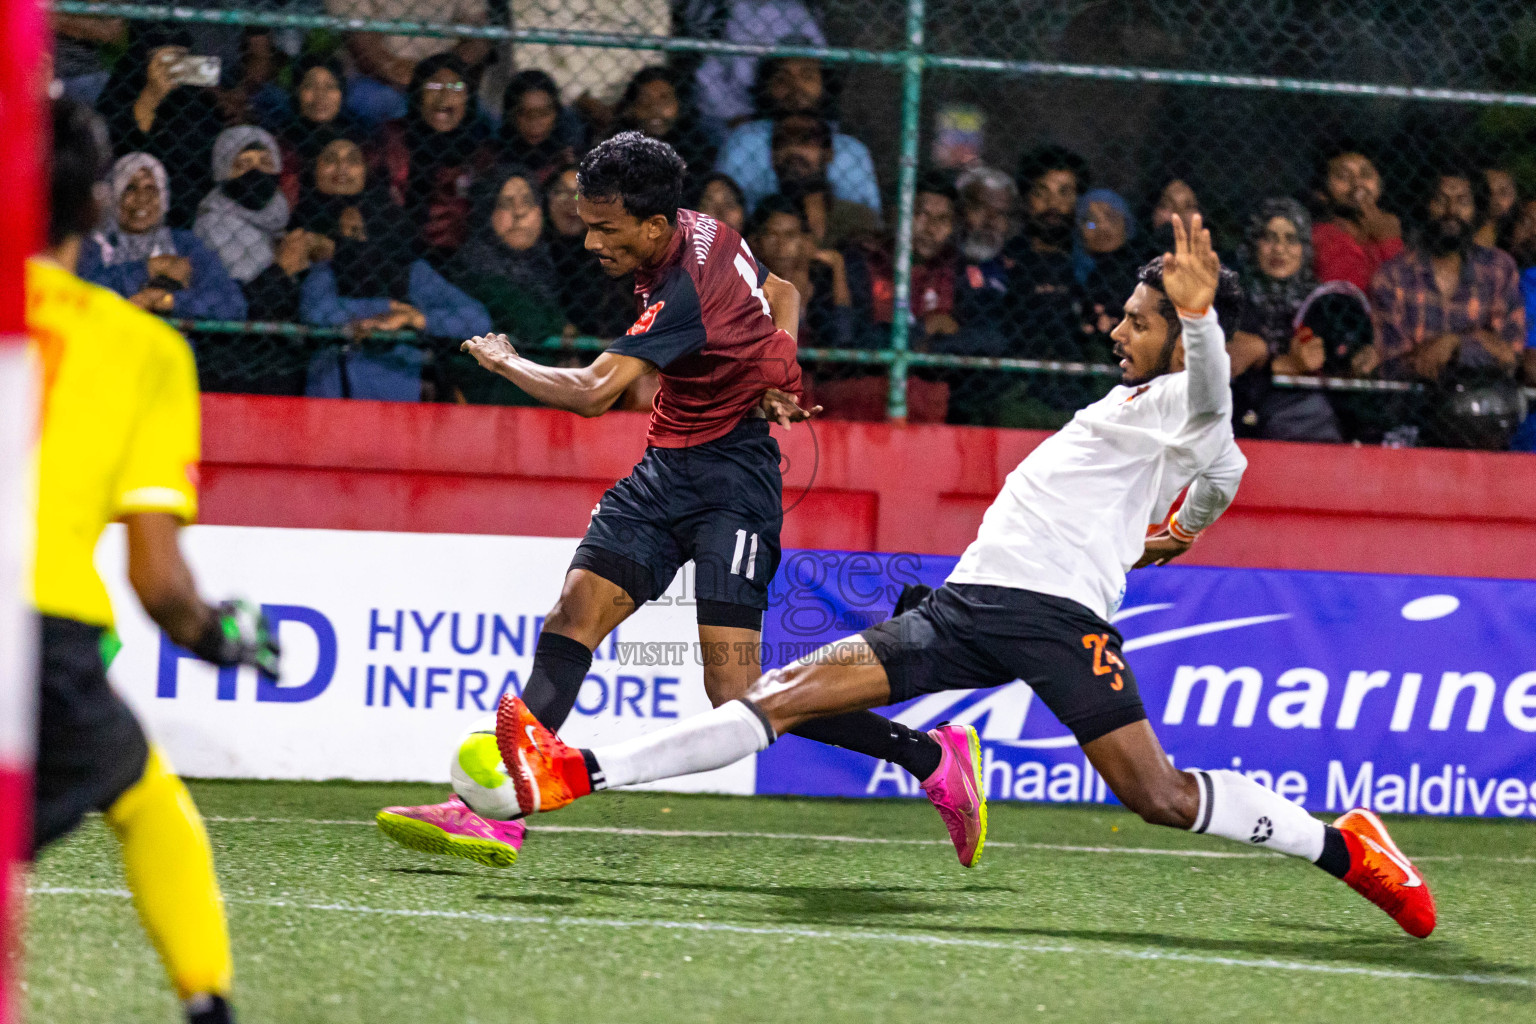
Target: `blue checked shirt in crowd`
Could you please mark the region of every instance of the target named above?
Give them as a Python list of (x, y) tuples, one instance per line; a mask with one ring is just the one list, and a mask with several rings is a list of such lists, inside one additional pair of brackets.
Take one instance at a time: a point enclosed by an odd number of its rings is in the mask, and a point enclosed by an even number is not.
[(1436, 283), (1430, 258), (1409, 248), (1383, 265), (1372, 280), (1371, 299), (1382, 357), (1389, 367), (1429, 341), (1446, 333), (1458, 335), (1462, 339), (1456, 362), (1465, 367), (1490, 367), (1497, 364), (1493, 356), (1475, 337), (1476, 331), (1492, 331), (1518, 355), (1525, 347), (1525, 318), (1517, 266), (1509, 254), (1494, 248), (1474, 245), (1465, 259), (1457, 289), (1448, 299), (1442, 295)]

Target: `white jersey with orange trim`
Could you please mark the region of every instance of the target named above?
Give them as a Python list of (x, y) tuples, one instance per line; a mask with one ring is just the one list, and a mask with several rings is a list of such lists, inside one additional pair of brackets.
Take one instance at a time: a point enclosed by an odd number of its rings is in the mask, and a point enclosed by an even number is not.
[(1199, 317), (1181, 316), (1186, 369), (1137, 386), (1116, 386), (1106, 397), (1080, 410), (1070, 423), (1038, 446), (1011, 473), (948, 581), (1030, 590), (1077, 601), (1108, 621), (1116, 613), (1124, 594), (1126, 573), (1142, 555), (1148, 525), (1163, 523), (1179, 493), (1189, 486), (1189, 494), (1170, 528), (1190, 537), (1214, 522), (1234, 498), (1247, 461), (1234, 442), (1231, 421), (1230, 363), (1214, 310)]

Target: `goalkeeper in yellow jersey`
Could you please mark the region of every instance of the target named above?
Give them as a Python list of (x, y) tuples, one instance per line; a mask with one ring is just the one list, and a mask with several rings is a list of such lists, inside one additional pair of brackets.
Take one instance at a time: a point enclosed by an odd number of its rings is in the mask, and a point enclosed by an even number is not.
[(104, 526), (114, 519), (127, 525), (129, 578), (147, 613), (175, 641), (215, 665), (249, 664), (276, 675), (278, 651), (262, 616), (240, 602), (210, 606), (201, 599), (178, 546), (178, 530), (196, 514), (195, 474), (200, 442), (198, 391), (192, 354), (185, 340), (163, 321), (73, 274), (81, 237), (98, 219), (92, 189), (106, 161), (105, 137), (94, 114), (78, 104), (58, 100), (53, 109), (49, 250), (26, 267), (27, 322), (42, 363), (42, 425), (38, 464), (38, 522), (34, 594), (41, 620), (39, 718), (33, 852), (71, 831), (90, 810), (100, 810), (120, 841), (126, 876), (139, 913), (192, 1023), (231, 1022), (229, 939), (209, 841), (189, 793), (106, 678), (104, 649), (113, 621), (108, 595), (94, 568), (93, 553)]

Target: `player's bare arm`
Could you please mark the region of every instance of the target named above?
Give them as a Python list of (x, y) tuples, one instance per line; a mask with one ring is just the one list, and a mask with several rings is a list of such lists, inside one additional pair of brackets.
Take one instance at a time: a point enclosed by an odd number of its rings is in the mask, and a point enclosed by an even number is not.
[(189, 648), (207, 627), (214, 614), (198, 594), (193, 576), (180, 551), (178, 538), (181, 522), (170, 513), (145, 512), (124, 516), (123, 521), (127, 529), (129, 579), (145, 610), (173, 641)]
[[(771, 316), (776, 327), (797, 338), (801, 308), (801, 298), (793, 283), (770, 273), (761, 288), (769, 303)], [(768, 389), (759, 405), (767, 420), (787, 429), (795, 423), (810, 419), (822, 411), (821, 405), (808, 409), (802, 408), (793, 395), (778, 389)]]
[(276, 678), (280, 671), (280, 648), (261, 610), (244, 601), (232, 600), (210, 606), (199, 594), (194, 576), (179, 547), (180, 518), (165, 512), (139, 512), (121, 517), (127, 531), (129, 581), (149, 617), (175, 642), (215, 665), (249, 664)]
[(475, 337), (464, 342), (460, 350), (472, 355), (481, 366), (509, 380), (541, 403), (586, 417), (598, 416), (609, 410), (635, 380), (656, 370), (652, 364), (643, 359), (606, 352), (601, 354), (588, 366), (579, 368), (548, 367), (520, 356), (505, 335), (494, 334)]
[(801, 297), (792, 283), (773, 274), (769, 273), (762, 286), (762, 290), (769, 303), (771, 316), (775, 326), (798, 340), (798, 332), (801, 309)]

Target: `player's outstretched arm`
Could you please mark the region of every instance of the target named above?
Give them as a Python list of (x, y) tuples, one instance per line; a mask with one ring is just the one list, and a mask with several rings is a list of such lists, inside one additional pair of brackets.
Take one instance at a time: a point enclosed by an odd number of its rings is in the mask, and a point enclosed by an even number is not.
[(1192, 417), (1230, 412), (1230, 358), (1226, 351), (1224, 334), (1211, 308), (1217, 293), (1222, 265), (1212, 246), (1210, 232), (1204, 228), (1202, 216), (1196, 213), (1187, 232), (1177, 217), (1174, 224), (1175, 251), (1164, 255), (1163, 289), (1175, 306), (1181, 320), (1185, 363), (1189, 376), (1189, 412)]
[(654, 370), (651, 363), (636, 357), (604, 352), (589, 366), (578, 368), (547, 367), (520, 356), (505, 335), (496, 334), (476, 337), (462, 343), (461, 350), (472, 355), (481, 366), (507, 379), (541, 403), (588, 417), (595, 417), (606, 412), (635, 380)]
[(279, 674), (279, 647), (263, 614), (242, 601), (229, 601), (211, 607), (200, 597), (192, 573), (179, 548), (180, 519), (165, 512), (141, 512), (122, 516), (128, 536), (128, 573), (130, 582), (147, 613), (173, 641), (207, 661), (219, 665), (250, 664), (275, 677)]

